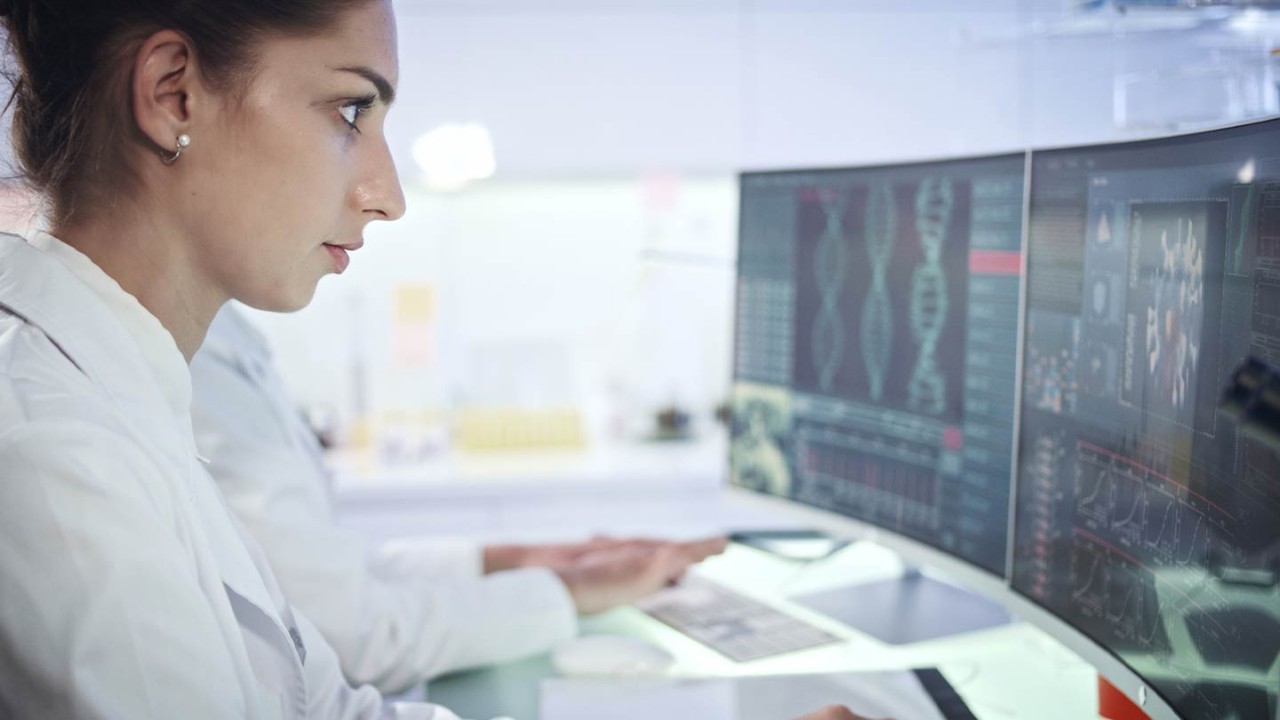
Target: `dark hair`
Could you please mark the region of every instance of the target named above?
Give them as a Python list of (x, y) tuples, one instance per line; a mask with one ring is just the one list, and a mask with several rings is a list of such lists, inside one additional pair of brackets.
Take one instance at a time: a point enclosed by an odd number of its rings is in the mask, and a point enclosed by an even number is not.
[(346, 10), (371, 0), (0, 0), (0, 15), (8, 32), (10, 57), (17, 65), (7, 67), (13, 93), (5, 107), (13, 110), (13, 144), (22, 179), (48, 199), (51, 219), (56, 223), (67, 220), (82, 207), (103, 196), (105, 187), (118, 192), (136, 177), (119, 150), (129, 142), (151, 143), (133, 125), (129, 101), (130, 62), (142, 41), (159, 30), (172, 29), (188, 37), (198, 55), (203, 78), (218, 90), (232, 90), (252, 78), (258, 43), (267, 35), (305, 36), (332, 27)]

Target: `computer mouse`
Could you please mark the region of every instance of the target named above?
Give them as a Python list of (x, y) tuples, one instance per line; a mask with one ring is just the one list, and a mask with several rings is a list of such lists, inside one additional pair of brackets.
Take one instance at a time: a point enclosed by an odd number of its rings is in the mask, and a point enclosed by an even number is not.
[(589, 635), (573, 639), (559, 645), (553, 652), (551, 658), (553, 666), (562, 676), (651, 676), (664, 674), (675, 662), (674, 656), (651, 642), (632, 637), (616, 635)]

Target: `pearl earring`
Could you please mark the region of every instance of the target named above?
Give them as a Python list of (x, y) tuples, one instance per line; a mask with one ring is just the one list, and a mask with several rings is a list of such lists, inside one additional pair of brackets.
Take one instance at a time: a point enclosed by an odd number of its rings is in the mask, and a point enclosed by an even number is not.
[(186, 133), (178, 135), (175, 142), (176, 148), (172, 155), (162, 156), (162, 162), (166, 165), (170, 165), (177, 161), (185, 148), (189, 147), (191, 143), (191, 137)]

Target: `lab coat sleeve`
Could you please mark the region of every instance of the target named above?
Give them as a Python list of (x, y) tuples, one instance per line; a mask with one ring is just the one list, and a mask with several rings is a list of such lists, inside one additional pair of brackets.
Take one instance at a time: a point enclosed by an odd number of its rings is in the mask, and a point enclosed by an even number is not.
[[(229, 505), (264, 549), (286, 597), (313, 621), (337, 652), (347, 677), (355, 683), (370, 683), (387, 692), (398, 692), (446, 671), (515, 659), (545, 651), (576, 633), (576, 612), (570, 595), (552, 571), (532, 568), (478, 578), (479, 549), (455, 550), (452, 559), (422, 550), (375, 546), (335, 523), (321, 467), (297, 440), (298, 419), (289, 409), (282, 385), (272, 372), (256, 380), (222, 357), (202, 353), (192, 363), (196, 441)], [(449, 565), (471, 568), (463, 578), (443, 569)]]
[(257, 715), (238, 680), (229, 639), (220, 630), (215, 613), (200, 588), (191, 558), (175, 534), (173, 500), (158, 469), (129, 442), (89, 423), (32, 423), (21, 425), (0, 439), (0, 716), (19, 718), (240, 718)]
[[(307, 717), (337, 720), (355, 720), (366, 715), (360, 711), (361, 702), (352, 697), (361, 691), (349, 687), (345, 681), (335, 652), (323, 639), (316, 628), (304, 615), (295, 614), (296, 626), (308, 650), (307, 659), (303, 667), (307, 676), (308, 698)], [(463, 720), (443, 706), (425, 703), (397, 703), (384, 704), (380, 709), (380, 720)]]
[(396, 538), (383, 543), (375, 550), (371, 562), (380, 576), (387, 579), (435, 577), (478, 578), (483, 575), (483, 547), (478, 543), (464, 539), (421, 536), (420, 537)]

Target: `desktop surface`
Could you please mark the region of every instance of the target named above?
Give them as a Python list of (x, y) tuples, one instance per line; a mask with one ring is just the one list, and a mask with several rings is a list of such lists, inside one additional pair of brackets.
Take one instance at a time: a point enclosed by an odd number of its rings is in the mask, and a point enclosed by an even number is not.
[(843, 705), (862, 717), (920, 720), (975, 720), (972, 714), (937, 670), (930, 668), (917, 670), (671, 679), (633, 678), (595, 681), (579, 679), (549, 679), (541, 683), (540, 714), (548, 720), (598, 720), (604, 712), (612, 720), (651, 720), (655, 718), (696, 718), (700, 720), (787, 720), (812, 712), (818, 702)]
[[(1021, 623), (931, 642), (904, 646), (889, 646), (800, 606), (789, 606), (784, 598), (796, 593), (819, 591), (847, 583), (882, 579), (902, 572), (902, 563), (892, 552), (868, 543), (857, 543), (830, 560), (808, 565), (777, 558), (746, 547), (733, 546), (722, 556), (706, 561), (697, 572), (715, 581), (770, 602), (842, 638), (841, 643), (746, 663), (736, 663), (635, 609), (625, 607), (581, 622), (584, 634), (622, 634), (643, 638), (664, 647), (678, 659), (669, 676), (679, 678), (714, 678), (902, 670), (936, 666), (978, 718), (1068, 720), (1097, 717), (1096, 671), (1037, 629)], [(430, 682), (428, 693), (430, 700), (449, 706), (464, 717), (483, 718), (507, 715), (523, 720), (538, 719), (542, 681), (558, 677), (546, 655), (494, 667), (458, 673)]]

